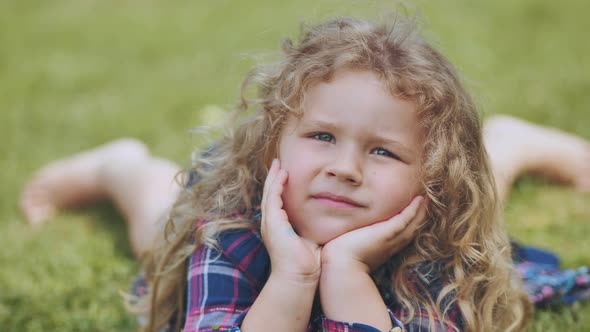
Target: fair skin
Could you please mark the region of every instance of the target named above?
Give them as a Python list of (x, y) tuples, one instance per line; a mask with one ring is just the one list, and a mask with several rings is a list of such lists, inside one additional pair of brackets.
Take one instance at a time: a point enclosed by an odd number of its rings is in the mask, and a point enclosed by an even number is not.
[[(390, 324), (384, 305), (367, 273), (382, 263), (383, 257), (390, 257), (410, 240), (424, 213), (417, 192), (408, 191), (407, 201), (391, 211), (392, 217), (357, 219), (363, 208), (349, 208), (339, 202), (329, 202), (310, 220), (299, 217), (296, 210), (288, 209), (287, 204), (292, 197), (290, 192), (299, 182), (306, 183), (314, 190), (319, 182), (322, 191), (331, 191), (327, 184), (338, 183), (337, 189), (358, 188), (358, 178), (347, 168), (328, 168), (323, 172), (297, 174), (296, 160), (290, 160), (283, 149), (283, 154), (271, 169), (265, 183), (261, 232), (271, 257), (272, 271), (271, 276), (243, 323), (251, 324), (255, 332), (259, 323), (274, 324), (284, 331), (286, 326), (301, 330), (307, 325), (312, 301), (318, 288), (323, 310), (330, 319), (365, 322), (385, 330)], [(61, 210), (104, 199), (111, 199), (122, 213), (128, 226), (131, 247), (138, 258), (150, 248), (154, 237), (161, 232), (162, 217), (181, 189), (172, 179), (180, 168), (169, 161), (153, 157), (140, 141), (124, 139), (49, 164), (39, 170), (24, 187), (21, 197), (21, 208), (27, 221), (37, 228)], [(506, 199), (513, 181), (520, 175), (532, 171), (539, 172), (568, 183), (585, 192), (590, 191), (590, 144), (582, 138), (507, 117), (492, 118), (484, 127), (484, 140), (502, 200)], [(383, 154), (377, 147), (355, 150), (347, 143), (364, 140), (359, 136), (347, 137), (355, 132), (347, 130), (343, 141), (340, 132), (329, 132), (335, 137), (315, 136), (323, 148), (331, 149), (333, 144), (346, 143), (347, 150), (371, 159)], [(331, 154), (325, 153), (311, 164), (310, 170)], [(370, 173), (363, 176), (360, 187), (370, 184)], [(283, 132), (285, 140), (303, 126), (294, 126), (295, 130)], [(360, 195), (353, 198), (372, 208)], [(354, 160), (347, 154), (343, 154), (344, 161)], [(302, 209), (303, 216), (315, 213)], [(310, 221), (322, 219), (326, 223), (314, 223)], [(355, 303), (363, 303), (363, 308), (354, 307)], [(344, 270), (348, 278), (340, 278)], [(317, 233), (315, 241), (308, 238)]]
[(303, 237), (322, 245), (345, 233), (391, 217), (399, 213), (421, 191), (419, 177), (422, 143), (414, 103), (391, 96), (374, 73), (363, 71), (340, 70), (336, 74), (332, 81), (314, 85), (309, 89), (301, 118), (291, 117), (285, 126), (279, 145), (279, 157), (282, 167), (288, 174), (289, 180), (283, 190), (284, 208), (296, 232)]

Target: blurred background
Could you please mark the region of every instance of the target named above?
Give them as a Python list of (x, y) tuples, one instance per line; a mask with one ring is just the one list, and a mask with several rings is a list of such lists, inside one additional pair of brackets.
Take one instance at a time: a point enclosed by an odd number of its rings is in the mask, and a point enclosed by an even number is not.
[[(419, 15), (426, 37), (441, 49), (460, 70), (478, 101), (483, 117), (498, 113), (511, 114), (541, 124), (553, 126), (590, 139), (590, 46), (588, 42), (590, 2), (583, 0), (412, 1), (401, 6), (385, 1), (322, 0), (292, 1), (252, 0), (248, 1), (62, 0), (1, 0), (0, 5), (0, 324), (1, 331), (134, 331), (136, 320), (124, 311), (120, 291), (125, 291), (139, 267), (131, 255), (122, 219), (108, 203), (60, 214), (39, 231), (30, 230), (17, 209), (20, 189), (34, 170), (47, 162), (122, 136), (134, 136), (146, 142), (154, 153), (187, 166), (191, 150), (198, 144), (190, 129), (213, 121), (221, 109), (228, 109), (236, 102), (241, 78), (255, 62), (278, 50), (282, 37), (297, 37), (301, 22), (313, 23), (333, 16), (352, 15), (374, 19), (400, 8), (408, 14)], [(518, 182), (506, 209), (506, 222), (511, 236), (524, 243), (545, 247), (558, 252), (566, 268), (590, 264), (590, 196), (534, 178), (524, 178)], [(553, 311), (538, 312), (532, 331), (590, 331), (590, 305), (578, 305)]]

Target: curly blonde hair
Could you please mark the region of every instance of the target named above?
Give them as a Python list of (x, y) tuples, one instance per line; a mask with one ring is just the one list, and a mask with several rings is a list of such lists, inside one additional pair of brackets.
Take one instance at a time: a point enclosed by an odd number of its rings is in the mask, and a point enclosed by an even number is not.
[[(255, 228), (260, 226), (244, 217), (249, 215), (260, 196), (260, 191), (271, 161), (276, 155), (277, 145), (282, 128), (288, 117), (300, 114), (306, 91), (315, 83), (330, 81), (335, 72), (344, 68), (370, 71), (378, 75), (393, 96), (414, 101), (424, 136), (424, 151), (422, 163), (422, 183), (429, 202), (426, 222), (412, 244), (389, 263), (392, 291), (408, 314), (408, 321), (417, 315), (417, 310), (425, 310), (430, 319), (430, 328), (434, 328), (433, 317), (448, 321), (446, 312), (450, 305), (442, 305), (444, 298), (453, 295), (450, 304), (459, 306), (466, 331), (519, 331), (526, 327), (531, 315), (530, 305), (512, 266), (510, 245), (501, 221), (494, 183), (483, 144), (480, 123), (474, 103), (450, 62), (420, 37), (413, 21), (397, 17), (393, 24), (376, 24), (359, 19), (341, 18), (304, 29), (301, 39), (296, 43), (287, 38), (282, 45), (283, 57), (277, 64), (253, 69), (242, 84), (241, 101), (237, 108), (238, 124), (221, 138), (214, 149), (200, 155), (188, 171), (198, 175), (199, 181), (181, 193), (171, 212), (162, 244), (145, 258), (145, 269), (150, 291), (139, 307), (149, 313), (150, 320), (146, 330), (154, 331), (175, 321), (174, 330), (179, 330), (182, 323), (186, 277), (186, 259), (201, 245), (216, 245), (216, 237), (228, 229)], [(423, 261), (442, 261), (449, 282), (435, 299), (425, 294), (416, 294), (408, 285), (404, 272), (410, 265)], [(244, 93), (251, 85), (259, 88), (257, 97), (247, 101)], [(196, 224), (199, 219), (209, 222)]]

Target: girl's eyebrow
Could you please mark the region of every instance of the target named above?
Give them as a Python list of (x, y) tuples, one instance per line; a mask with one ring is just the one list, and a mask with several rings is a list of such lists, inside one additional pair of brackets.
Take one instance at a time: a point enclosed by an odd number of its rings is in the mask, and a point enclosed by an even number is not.
[[(386, 145), (392, 146), (399, 150), (403, 154), (409, 156), (414, 156), (414, 150), (408, 147), (402, 143), (398, 141), (391, 138), (386, 137), (373, 132), (371, 133), (372, 141), (380, 143)], [(332, 131), (338, 129), (338, 127), (335, 123), (324, 120), (314, 119), (312, 120), (302, 120), (300, 123), (300, 127), (304, 130), (310, 130), (318, 128), (325, 130)]]
[(306, 129), (311, 129), (320, 128), (328, 130), (335, 130), (338, 128), (337, 125), (332, 122), (327, 121), (323, 120), (301, 120), (300, 123), (301, 128)]
[(398, 141), (375, 134), (375, 140), (379, 142), (383, 142), (386, 145), (395, 147), (399, 152), (408, 157), (413, 157), (414, 155), (414, 150), (407, 147), (402, 143)]

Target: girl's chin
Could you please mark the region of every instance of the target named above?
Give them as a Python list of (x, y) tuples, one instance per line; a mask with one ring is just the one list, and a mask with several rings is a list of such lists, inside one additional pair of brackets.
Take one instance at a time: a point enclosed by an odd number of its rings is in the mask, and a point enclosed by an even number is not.
[(309, 240), (321, 246), (325, 245), (332, 240), (343, 234), (343, 232), (337, 232), (322, 230), (305, 231), (301, 231), (301, 232), (296, 229), (297, 234), (301, 237)]

